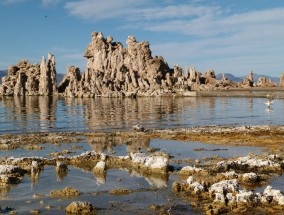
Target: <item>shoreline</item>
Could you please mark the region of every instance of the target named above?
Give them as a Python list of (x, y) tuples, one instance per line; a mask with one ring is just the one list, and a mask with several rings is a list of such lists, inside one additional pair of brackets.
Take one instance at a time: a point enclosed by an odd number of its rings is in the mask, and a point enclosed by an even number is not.
[(252, 88), (235, 88), (219, 90), (201, 91), (173, 92), (169, 92), (157, 95), (141, 95), (131, 96), (134, 94), (115, 96), (111, 96), (111, 93), (109, 96), (101, 95), (97, 95), (94, 97), (67, 97), (60, 93), (52, 95), (28, 95), (12, 96), (14, 95), (8, 96), (0, 96), (0, 100), (8, 100), (13, 98), (32, 97), (53, 97), (73, 99), (86, 99), (107, 98), (111, 99), (122, 98), (128, 98), (135, 99), (140, 98), (167, 97), (230, 97), (235, 98), (233, 97), (248, 98), (267, 98), (268, 94), (272, 96), (276, 99), (284, 99), (284, 87), (273, 87), (269, 88), (257, 87)]
[[(144, 213), (155, 212), (161, 213), (166, 210), (173, 209), (175, 204), (182, 205), (186, 203), (190, 207), (186, 211), (197, 210), (198, 214), (220, 214), (224, 212), (231, 214), (242, 212), (248, 213), (255, 210), (266, 213), (271, 212), (278, 213), (283, 210), (283, 194), (269, 185), (272, 179), (282, 175), (284, 168), (284, 125), (232, 126), (220, 126), (212, 125), (173, 129), (150, 129), (143, 132), (137, 131), (95, 132), (66, 132), (18, 134), (1, 134), (1, 151), (24, 149), (36, 152), (44, 150), (53, 145), (69, 144), (83, 142), (94, 146), (93, 151), (86, 151), (78, 155), (72, 155), (78, 148), (74, 146), (68, 150), (56, 151), (49, 154), (51, 158), (35, 156), (31, 157), (1, 157), (1, 169), (14, 168), (14, 172), (1, 176), (2, 184), (8, 191), (11, 185), (20, 184), (24, 176), (29, 175), (37, 184), (42, 180), (40, 176), (46, 169), (56, 168), (56, 177), (63, 181), (68, 175), (68, 167), (71, 169), (75, 168), (92, 173), (99, 183), (105, 184), (110, 171), (124, 170), (155, 184), (156, 188), (135, 188), (113, 187), (103, 192), (93, 192), (96, 197), (109, 199), (109, 196), (126, 197), (137, 195), (136, 200), (141, 201), (145, 192), (151, 194), (163, 192), (164, 198), (168, 197), (172, 200), (165, 204), (153, 203), (145, 204)], [(264, 148), (264, 152), (257, 155), (248, 152), (247, 156), (224, 158), (217, 156), (194, 159), (187, 157), (180, 160), (171, 155), (171, 151), (163, 152), (163, 148), (150, 148), (147, 144), (143, 145), (143, 141), (149, 141), (153, 139), (172, 140), (191, 142), (198, 142), (238, 147), (247, 146), (255, 146)], [(50, 208), (54, 208), (52, 204), (57, 205), (52, 199), (61, 198), (60, 209), (56, 209), (60, 214), (72, 197), (72, 199), (89, 199), (88, 205), (92, 204), (98, 209), (98, 213), (119, 210), (124, 213), (135, 209), (130, 204), (127, 208), (121, 205), (116, 208), (108, 207), (99, 209), (92, 198), (87, 198), (91, 194), (82, 192), (79, 188), (68, 187), (57, 190), (49, 190), (50, 194), (39, 191), (33, 195), (40, 201), (51, 202)], [(96, 150), (96, 145), (103, 145), (104, 141), (115, 144), (117, 140), (127, 145), (135, 144), (127, 156), (118, 156), (114, 154), (107, 154)], [(231, 193), (230, 197), (222, 194), (217, 188), (228, 189), (225, 193)], [(275, 197), (268, 201), (272, 192), (279, 193), (280, 197)], [(207, 148), (196, 148), (194, 153), (201, 153)], [(267, 186), (262, 193), (257, 192), (256, 188)], [(46, 209), (30, 207), (30, 210), (46, 211)], [(140, 142), (147, 152), (140, 152)], [(229, 190), (227, 183), (232, 183), (233, 190)], [(4, 177), (8, 177), (5, 184)], [(221, 146), (218, 150), (223, 150)]]

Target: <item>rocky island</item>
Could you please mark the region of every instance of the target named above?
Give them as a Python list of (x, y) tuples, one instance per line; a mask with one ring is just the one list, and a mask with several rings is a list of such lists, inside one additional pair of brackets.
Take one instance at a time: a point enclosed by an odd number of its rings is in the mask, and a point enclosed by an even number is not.
[[(196, 91), (211, 91), (233, 89), (239, 89), (257, 87), (275, 87), (278, 85), (262, 76), (256, 83), (253, 79), (253, 71), (240, 84), (229, 80), (223, 75), (222, 80), (217, 80), (213, 69), (207, 71), (203, 73), (198, 72), (193, 66), (187, 67), (184, 70), (176, 64), (174, 68), (170, 68), (162, 56), (158, 56), (153, 57), (151, 52), (149, 43), (145, 41), (139, 43), (134, 36), (129, 36), (126, 42), (128, 47), (124, 48), (121, 42), (114, 42), (111, 36), (105, 38), (101, 32), (93, 32), (91, 36), (92, 40), (86, 49), (84, 56), (87, 59), (86, 70), (81, 74), (79, 67), (71, 66), (67, 68), (67, 73), (57, 87), (55, 58), (53, 54), (48, 54), (48, 59), (42, 58), (41, 64), (31, 64), (27, 60), (23, 60), (15, 65), (9, 67), (8, 72), (8, 76), (3, 77), (0, 89), (0, 94), (3, 96), (60, 95), (68, 97), (125, 97), (148, 96), (178, 95), (181, 96), (194, 96)], [(284, 75), (281, 73), (279, 87), (284, 87)]]

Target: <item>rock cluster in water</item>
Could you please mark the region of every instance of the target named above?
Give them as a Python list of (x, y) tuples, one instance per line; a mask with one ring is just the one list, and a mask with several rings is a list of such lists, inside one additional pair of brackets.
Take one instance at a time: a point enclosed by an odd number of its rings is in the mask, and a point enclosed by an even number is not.
[(87, 46), (85, 54), (87, 61), (86, 71), (81, 75), (79, 69), (73, 66), (68, 68), (67, 73), (58, 88), (59, 93), (71, 97), (90, 97), (101, 96), (105, 97), (138, 96), (148, 96), (161, 95), (169, 93), (179, 93), (184, 95), (191, 90), (196, 90), (204, 88), (213, 89), (228, 86), (231, 82), (227, 80), (217, 80), (213, 69), (203, 74), (196, 71), (194, 67), (186, 67), (186, 74), (178, 65), (171, 69), (162, 57), (152, 57), (151, 51), (148, 42), (137, 42), (135, 37), (129, 36), (126, 42), (128, 48), (124, 48), (120, 42), (113, 42), (112, 37), (104, 38), (102, 33), (92, 32), (92, 42)]
[(2, 84), (0, 88), (0, 94), (4, 96), (13, 96), (36, 95), (50, 95), (57, 94), (57, 87), (56, 74), (55, 59), (54, 55), (48, 53), (48, 61), (43, 56), (41, 64), (32, 64), (28, 62), (30, 61), (24, 60), (21, 61), (17, 64), (9, 67), (8, 72), (8, 76), (2, 78)]
[[(277, 171), (282, 172), (283, 168), (283, 160), (278, 155), (272, 154), (261, 158), (256, 156), (250, 155), (229, 161), (222, 161), (218, 162), (214, 178), (214, 171), (213, 167), (209, 172), (204, 169), (190, 166), (186, 166), (181, 169), (179, 173), (183, 176), (189, 175), (185, 182), (181, 182), (175, 181), (172, 185), (173, 192), (184, 192), (184, 196), (198, 196), (202, 199), (206, 199), (207, 203), (203, 207), (205, 214), (218, 214), (234, 212), (247, 212), (256, 206), (265, 207), (276, 207), (283, 208), (284, 204), (284, 195), (282, 191), (275, 189), (269, 185), (265, 188), (263, 192), (256, 192), (249, 189), (245, 188), (258, 183), (261, 183), (269, 172)], [(252, 170), (256, 171), (258, 174), (254, 172), (246, 172)], [(200, 179), (196, 181), (195, 177)], [(240, 186), (241, 184), (244, 189), (243, 190)]]
[[(53, 95), (59, 93), (64, 96), (69, 97), (94, 97), (98, 96), (107, 97), (117, 97), (154, 96), (168, 94), (174, 94), (186, 96), (193, 94), (189, 91), (228, 89), (229, 88), (244, 88), (256, 86), (263, 87), (272, 87), (277, 85), (271, 81), (262, 77), (254, 84), (252, 70), (242, 83), (236, 83), (229, 80), (223, 75), (222, 80), (217, 80), (213, 69), (202, 74), (193, 67), (186, 67), (185, 71), (180, 67), (175, 65), (173, 69), (169, 67), (166, 61), (160, 56), (153, 57), (151, 52), (149, 43), (145, 41), (139, 43), (134, 36), (129, 36), (126, 42), (128, 47), (124, 48), (121, 42), (114, 42), (112, 37), (105, 38), (101, 32), (92, 32), (92, 42), (87, 47), (84, 56), (87, 60), (86, 70), (81, 74), (79, 68), (73, 66), (67, 67), (67, 73), (57, 88), (55, 61), (54, 55), (49, 54), (47, 62), (43, 56), (41, 64), (30, 64), (27, 60), (23, 60), (8, 69), (8, 76), (3, 78), (0, 94), (4, 96), (45, 95)], [(284, 79), (282, 74), (279, 86), (284, 86)]]

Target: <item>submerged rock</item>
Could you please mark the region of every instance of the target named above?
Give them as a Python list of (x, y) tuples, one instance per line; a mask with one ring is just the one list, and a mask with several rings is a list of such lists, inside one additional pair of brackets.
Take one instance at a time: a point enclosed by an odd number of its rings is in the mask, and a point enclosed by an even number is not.
[(67, 206), (65, 210), (67, 214), (95, 214), (95, 208), (91, 203), (87, 202), (76, 201), (74, 202), (73, 202)]
[(68, 198), (77, 196), (81, 194), (82, 193), (78, 190), (73, 188), (67, 187), (61, 190), (53, 190), (50, 192), (50, 196), (56, 198)]

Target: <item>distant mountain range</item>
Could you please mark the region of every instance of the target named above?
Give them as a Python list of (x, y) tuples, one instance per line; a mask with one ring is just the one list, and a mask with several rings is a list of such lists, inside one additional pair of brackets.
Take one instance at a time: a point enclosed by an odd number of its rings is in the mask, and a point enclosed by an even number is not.
[[(266, 75), (260, 75), (255, 73), (253, 74), (254, 82), (257, 82), (260, 76), (261, 77), (265, 77), (266, 79), (270, 79), (275, 83), (279, 83), (280, 79), (280, 78), (268, 76)], [(230, 73), (224, 73), (225, 77), (226, 77), (230, 80), (236, 82), (242, 82), (246, 76), (243, 76), (237, 77)], [(217, 74), (216, 77), (219, 80), (223, 79), (222, 78), (222, 74)]]
[[(242, 76), (238, 77), (233, 75), (234, 74), (228, 73), (224, 73), (225, 77), (226, 77), (230, 80), (236, 82), (242, 82), (246, 76)], [(260, 77), (267, 77), (265, 78), (270, 79), (275, 83), (279, 83), (279, 78), (275, 77), (268, 76), (266, 75), (261, 75), (253, 73), (254, 81), (255, 83), (259, 78)], [(0, 83), (2, 83), (2, 78), (3, 76), (7, 76), (7, 71), (9, 70), (5, 70), (1, 71), (0, 69)], [(57, 82), (59, 83), (63, 80), (64, 74), (59, 74), (61, 73), (57, 74)], [(219, 80), (223, 79), (222, 78), (222, 74), (220, 73), (221, 74), (217, 74), (216, 77)]]
[[(243, 80), (243, 78), (234, 76), (233, 74), (229, 73), (224, 73), (225, 77), (232, 81), (237, 82), (242, 82)], [(222, 78), (223, 77), (221, 73), (216, 75), (216, 79), (221, 80)]]
[[(1, 71), (0, 69), (0, 83), (2, 83), (2, 77), (7, 76), (7, 74), (8, 70), (5, 70)], [(59, 83), (63, 80), (64, 74), (58, 74), (56, 75), (57, 81)]]

